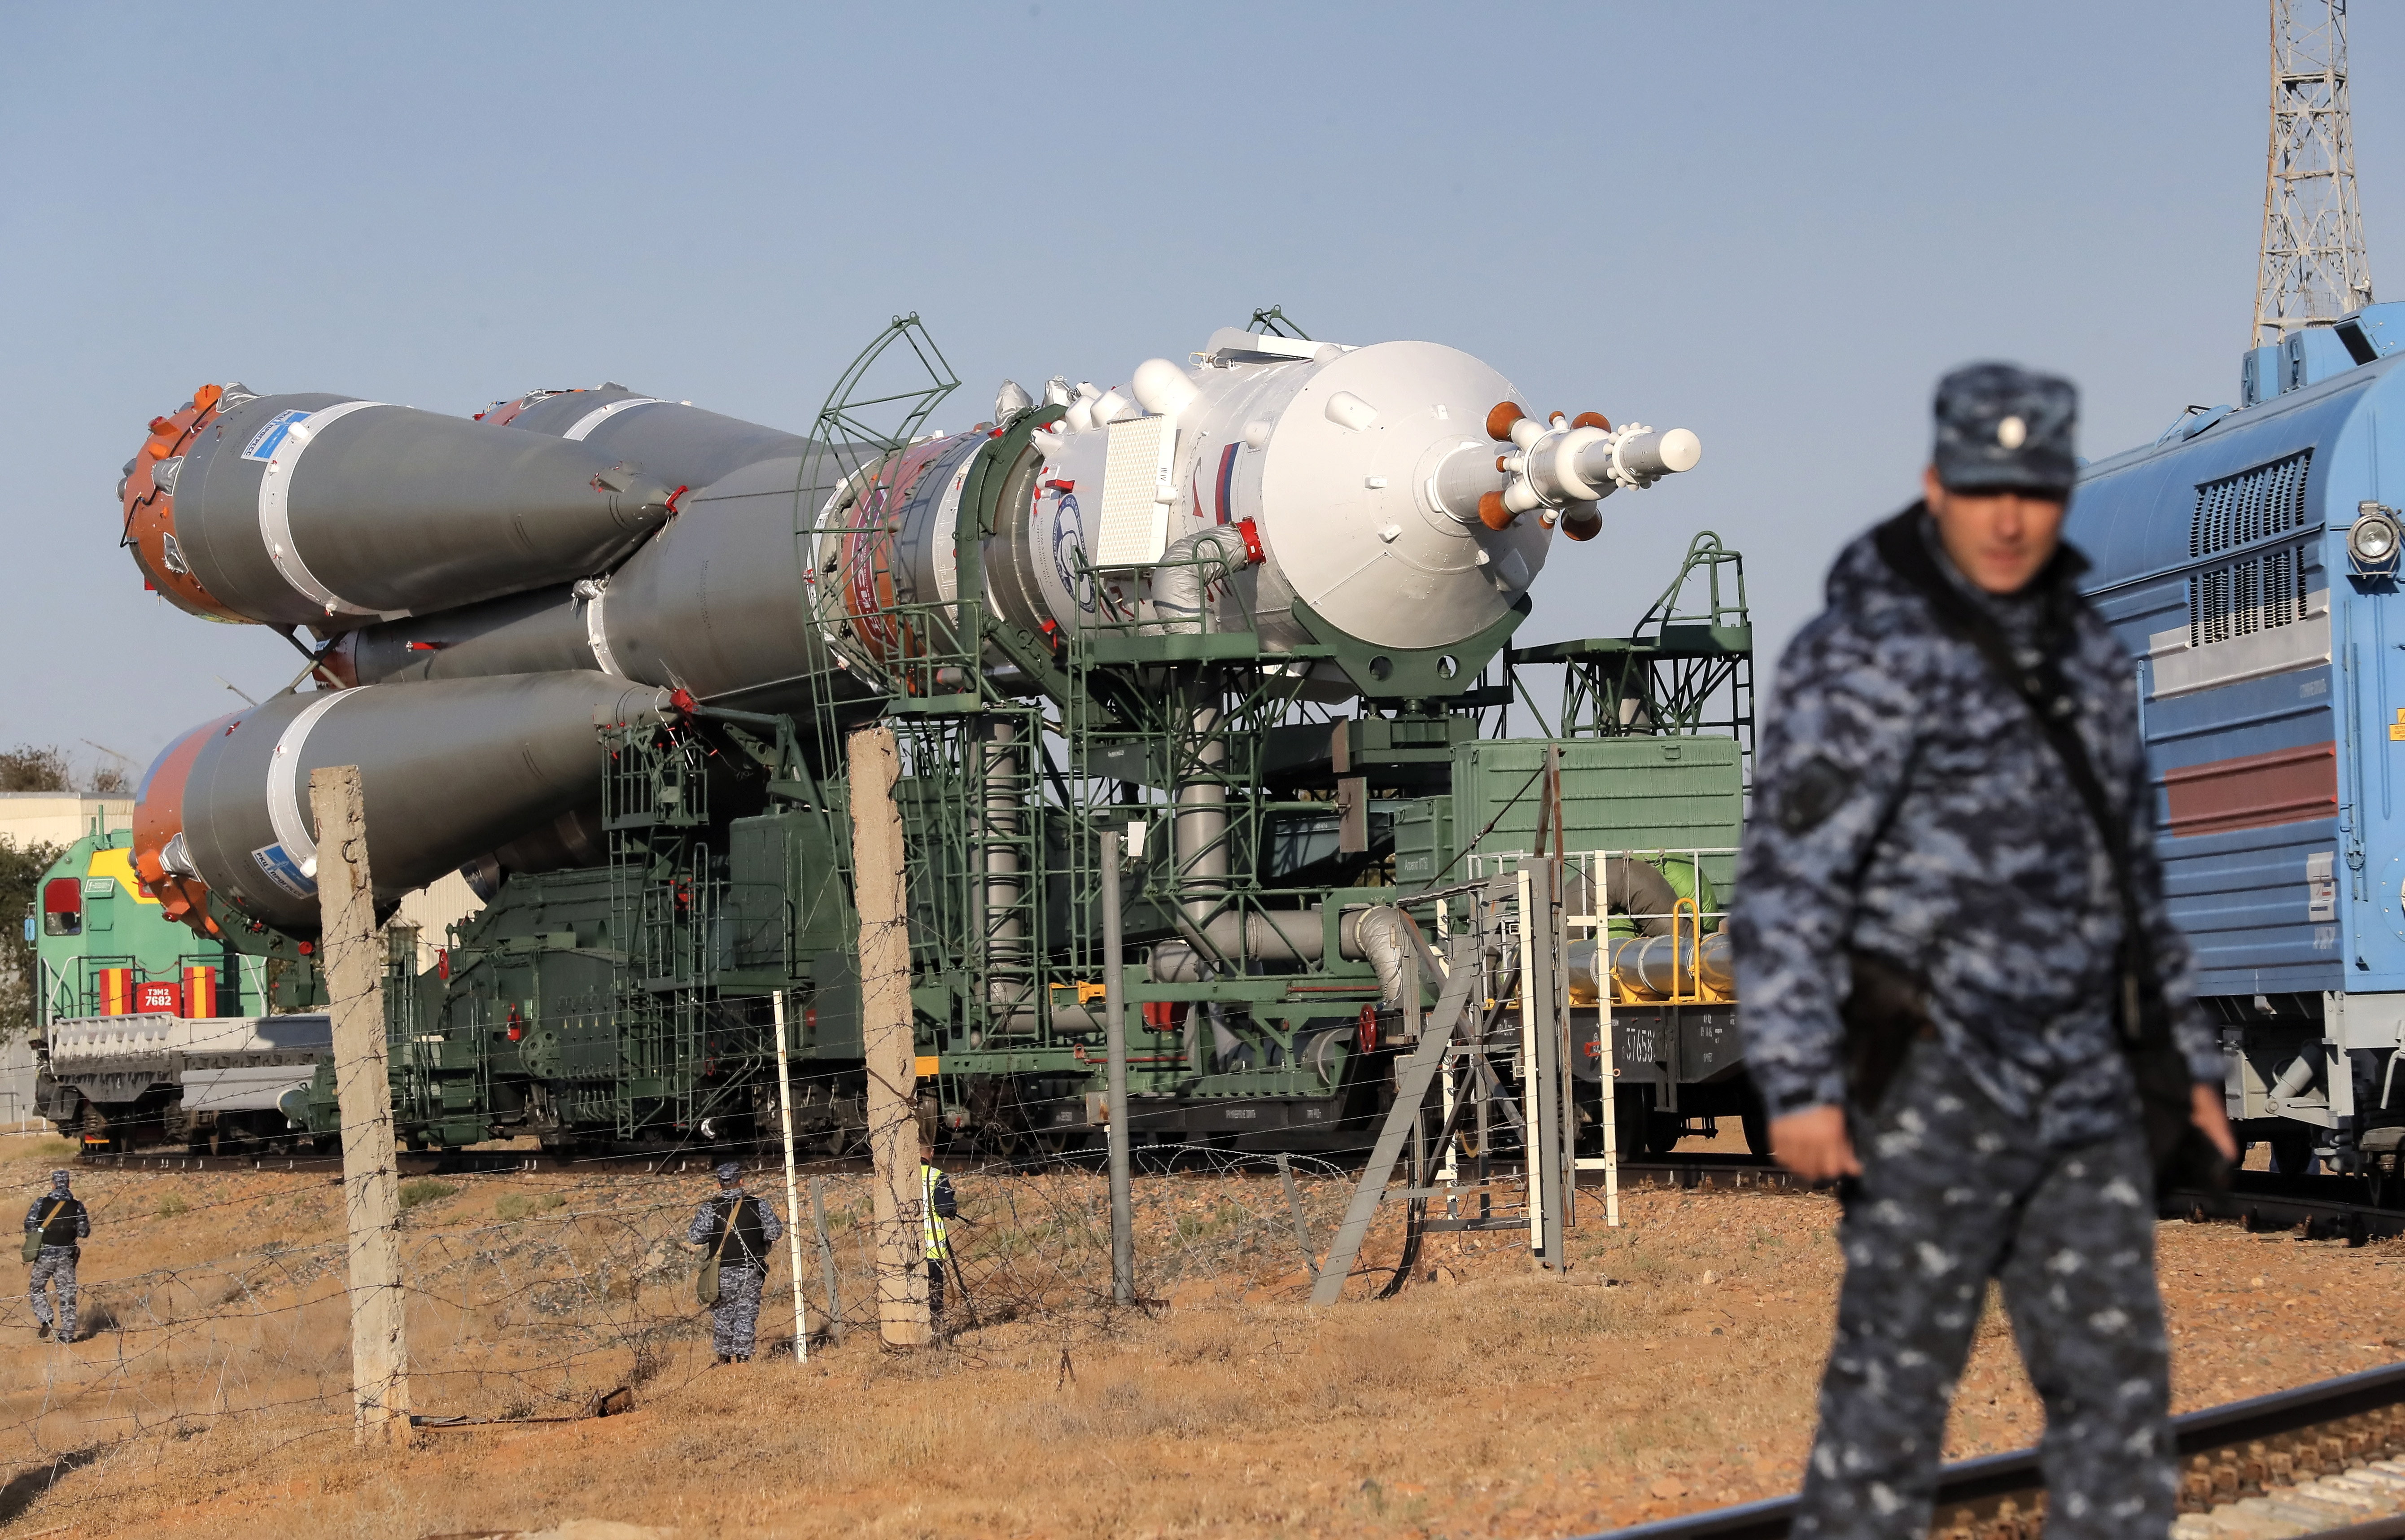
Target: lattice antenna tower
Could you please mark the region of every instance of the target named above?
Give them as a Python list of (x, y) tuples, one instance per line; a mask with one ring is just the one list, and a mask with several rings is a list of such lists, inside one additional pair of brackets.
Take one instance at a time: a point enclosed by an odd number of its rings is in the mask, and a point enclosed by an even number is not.
[(2253, 338), (2255, 346), (2277, 344), (2287, 332), (2330, 322), (2373, 300), (2355, 176), (2348, 85), (2346, 0), (2271, 0), (2271, 115), (2265, 210)]

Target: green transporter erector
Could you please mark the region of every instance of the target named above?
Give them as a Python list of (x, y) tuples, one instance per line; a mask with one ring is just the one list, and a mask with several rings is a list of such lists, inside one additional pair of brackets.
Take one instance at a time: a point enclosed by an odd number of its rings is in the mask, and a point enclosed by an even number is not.
[[(844, 736), (879, 720), (896, 735), (922, 1113), (938, 1135), (1002, 1153), (1073, 1149), (1100, 1129), (1104, 1050), (1099, 835), (1121, 831), (1132, 1130), (1140, 1141), (1337, 1150), (1361, 1142), (1435, 982), (1402, 957), (1428, 940), (1397, 901), (1495, 875), (1546, 839), (1566, 858), (1582, 1123), (1602, 1109), (1597, 1022), (1613, 1019), (1622, 1143), (1654, 1147), (1748, 1108), (1718, 924), (1738, 833), (1751, 735), (1751, 648), (1737, 558), (1700, 535), (1666, 596), (1624, 637), (1512, 649), (1552, 543), (1603, 533), (1602, 502), (1695, 465), (1693, 433), (1523, 412), (1508, 381), (1468, 355), (1423, 343), (1349, 346), (1224, 329), (1187, 365), (1149, 360), (1121, 387), (1005, 385), (991, 420), (952, 434), (924, 431), (950, 375), (913, 318), (862, 355), (808, 435), (789, 435), (619, 389), (537, 393), (465, 421), (368, 403), (212, 389), (163, 419), (124, 488), (134, 550), (169, 599), (199, 612), (279, 623), (306, 598), (317, 685), (188, 734), (147, 781), (133, 855), (144, 884), (186, 925), (278, 967), (291, 1000), (308, 1002), (316, 855), (303, 789), (318, 765), (359, 765), (380, 897), (462, 868), (487, 899), (424, 970), (397, 960), (387, 988), (397, 1122), (412, 1144), (444, 1148), (533, 1134), (554, 1148), (687, 1149), (751, 1142), (777, 1126), (771, 996), (785, 991), (795, 1038), (796, 1134), (830, 1154), (862, 1133), (865, 1109)], [(344, 544), (365, 467), (408, 467), (457, 445), (500, 509), (545, 533), (520, 551), (462, 550), (464, 605), (438, 610)], [(374, 518), (437, 531), (476, 495), (460, 474), (376, 485)], [(330, 1070), (281, 1099), (294, 1134), (330, 1139), (337, 1123)], [(1535, 671), (1560, 671), (1559, 706), (1539, 707)], [(1513, 706), (1541, 735), (1499, 737)]]

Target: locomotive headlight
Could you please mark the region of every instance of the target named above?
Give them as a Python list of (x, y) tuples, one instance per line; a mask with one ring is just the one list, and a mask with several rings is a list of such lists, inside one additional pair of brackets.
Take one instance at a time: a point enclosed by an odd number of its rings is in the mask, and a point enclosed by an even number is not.
[(2368, 576), (2392, 574), (2398, 563), (2400, 543), (2405, 543), (2396, 514), (2380, 504), (2367, 502), (2359, 505), (2358, 516), (2348, 531), (2347, 545), (2350, 560), (2357, 575)]

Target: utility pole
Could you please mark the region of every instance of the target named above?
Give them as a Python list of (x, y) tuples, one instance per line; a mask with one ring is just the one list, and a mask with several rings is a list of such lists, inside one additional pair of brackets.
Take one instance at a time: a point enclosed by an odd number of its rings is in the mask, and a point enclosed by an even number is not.
[(2346, 0), (2271, 0), (2270, 132), (2265, 205), (2253, 346), (2275, 346), (2289, 332), (2329, 322), (2373, 301), (2356, 183), (2348, 83)]
[(405, 1442), (411, 1423), (398, 1239), (398, 1202), (382, 983), (386, 960), (378, 940), (365, 830), (361, 776), (356, 765), (316, 769), (309, 780), (317, 833), (316, 876), (321, 913), (319, 957), (327, 986), (341, 1119), (352, 1327), (355, 1435), (359, 1444)]
[(787, 1203), (785, 1211), (795, 1327), (795, 1359), (802, 1363), (808, 1361), (808, 1330), (802, 1277), (797, 1179), (792, 1112), (792, 1096), (785, 990), (772, 990), (772, 1016), (776, 1033), (780, 1117)]
[(1123, 1306), (1134, 1303), (1130, 1128), (1128, 1124), (1128, 1065), (1124, 1010), (1121, 831), (1110, 828), (1100, 835), (1100, 872), (1105, 996), (1107, 1148), (1114, 1303)]
[(892, 1347), (923, 1347), (933, 1336), (923, 1261), (923, 1197), (919, 1178), (915, 1049), (901, 820), (892, 794), (899, 775), (898, 750), (891, 728), (880, 724), (854, 731), (846, 740), (849, 798), (852, 830), (854, 902), (858, 919), (859, 1000), (867, 1083), (866, 1117), (873, 1168), (872, 1191), (879, 1322), (883, 1342)]

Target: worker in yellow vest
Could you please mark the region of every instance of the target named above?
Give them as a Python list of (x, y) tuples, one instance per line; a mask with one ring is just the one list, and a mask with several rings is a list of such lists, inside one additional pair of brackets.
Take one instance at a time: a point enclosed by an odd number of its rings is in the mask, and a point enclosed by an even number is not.
[(934, 1150), (932, 1141), (922, 1137), (920, 1142), (920, 1183), (921, 1188), (923, 1237), (931, 1314), (940, 1316), (945, 1308), (946, 1286), (946, 1263), (949, 1260), (948, 1222), (958, 1217), (957, 1200), (948, 1175), (932, 1164)]

